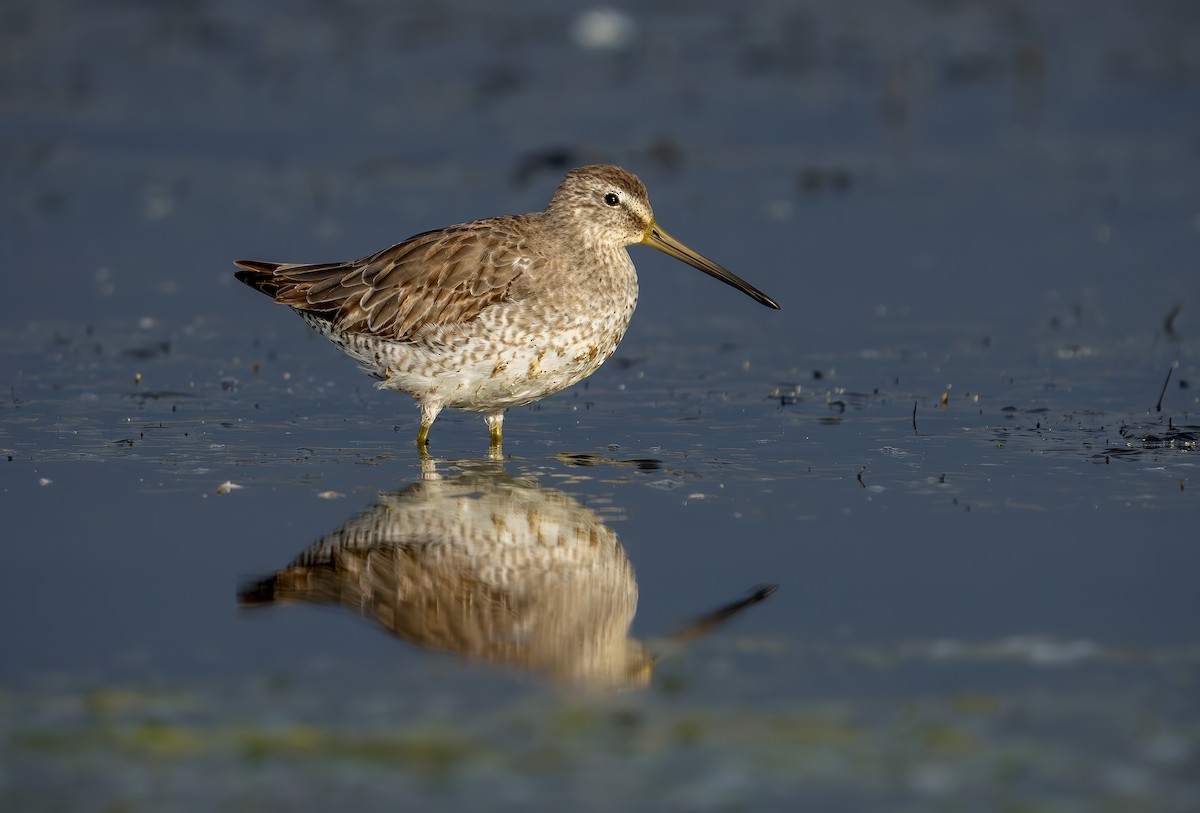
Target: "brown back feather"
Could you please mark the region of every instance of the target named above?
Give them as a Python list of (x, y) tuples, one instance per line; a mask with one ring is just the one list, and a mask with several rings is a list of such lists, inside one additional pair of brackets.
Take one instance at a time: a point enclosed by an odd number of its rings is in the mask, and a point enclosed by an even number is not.
[(419, 234), (369, 257), (343, 263), (307, 264), (282, 264), (238, 260), (237, 279), (293, 308), (329, 319), (338, 330), (360, 332), (403, 341), (429, 326), (470, 322), (489, 306), (511, 299), (513, 283), (531, 269), (546, 263), (544, 254), (525, 242), (521, 221), (536, 214), (488, 219)]

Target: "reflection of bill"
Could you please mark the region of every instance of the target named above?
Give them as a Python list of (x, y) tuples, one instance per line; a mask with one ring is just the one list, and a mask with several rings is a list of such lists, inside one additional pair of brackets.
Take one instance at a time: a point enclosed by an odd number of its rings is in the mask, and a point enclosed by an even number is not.
[[(376, 621), (396, 636), (428, 648), (540, 672), (556, 679), (609, 688), (631, 688), (647, 684), (654, 661), (643, 643), (628, 637), (638, 598), (634, 571), (615, 533), (594, 512), (563, 492), (541, 488), (532, 480), (514, 479), (495, 465), (446, 480), (430, 479), (389, 495), (314, 544), (285, 569), (241, 588), (238, 602), (245, 607), (292, 601), (341, 605)], [(677, 636), (685, 639), (770, 594), (774, 588), (761, 588), (748, 598), (710, 614)]]

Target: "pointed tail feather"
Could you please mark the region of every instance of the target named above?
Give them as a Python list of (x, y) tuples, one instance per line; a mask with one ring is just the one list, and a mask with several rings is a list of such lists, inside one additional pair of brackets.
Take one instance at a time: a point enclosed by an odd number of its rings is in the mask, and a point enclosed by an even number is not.
[(274, 299), (281, 286), (280, 282), (276, 275), (276, 271), (285, 264), (250, 260), (237, 260), (233, 262), (241, 269), (234, 274), (238, 280), (259, 291)]
[(276, 574), (265, 578), (243, 584), (238, 588), (237, 595), (238, 606), (243, 608), (267, 606), (286, 600), (281, 594), (278, 575)]

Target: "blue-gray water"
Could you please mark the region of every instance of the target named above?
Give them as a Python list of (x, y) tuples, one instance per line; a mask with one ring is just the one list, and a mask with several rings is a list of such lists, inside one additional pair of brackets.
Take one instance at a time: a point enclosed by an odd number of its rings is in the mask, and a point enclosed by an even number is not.
[[(322, 4), (29, 3), (0, 9), (0, 249), (8, 310), (0, 330), (0, 601), (0, 806), (7, 810), (325, 808), (350, 799), (367, 810), (421, 801), (455, 809), (776, 809), (1193, 810), (1200, 800), (1197, 405), (1200, 287), (1200, 14), (1186, 3), (656, 3), (604, 19), (586, 5)], [(232, 258), (323, 261), (361, 256), (428, 228), (488, 215), (541, 208), (566, 168), (595, 161), (617, 162), (642, 176), (663, 227), (779, 300), (777, 313), (650, 249), (631, 249), (643, 283), (639, 309), (618, 354), (585, 383), (506, 417), (503, 476), (521, 480), (527, 498), (608, 528), (635, 571), (639, 602), (631, 633), (658, 657), (648, 688), (604, 695), (524, 669), (432, 651), (342, 607), (237, 608), (238, 587), (276, 571), (380, 501), (431, 480), (415, 452), (416, 410), (406, 397), (384, 392), (296, 318), (233, 280)], [(487, 431), (479, 417), (444, 412), (430, 436), (439, 483), (486, 470)], [(768, 582), (779, 591), (684, 646), (664, 638), (690, 620)]]

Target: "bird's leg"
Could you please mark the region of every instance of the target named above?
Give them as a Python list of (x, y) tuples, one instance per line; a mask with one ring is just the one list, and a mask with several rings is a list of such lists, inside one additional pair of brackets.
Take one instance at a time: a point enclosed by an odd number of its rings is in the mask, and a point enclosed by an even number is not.
[(423, 402), (420, 404), (421, 414), (421, 422), (417, 437), (417, 443), (418, 451), (424, 456), (428, 454), (428, 434), (431, 426), (442, 408), (441, 403), (431, 402)]
[(439, 481), (443, 479), (436, 467), (436, 461), (426, 453), (421, 453), (421, 477), (422, 481)]
[(502, 426), (504, 415), (503, 411), (485, 416), (485, 421), (489, 429), (490, 435), (490, 450), (494, 455), (501, 453), (502, 443)]

